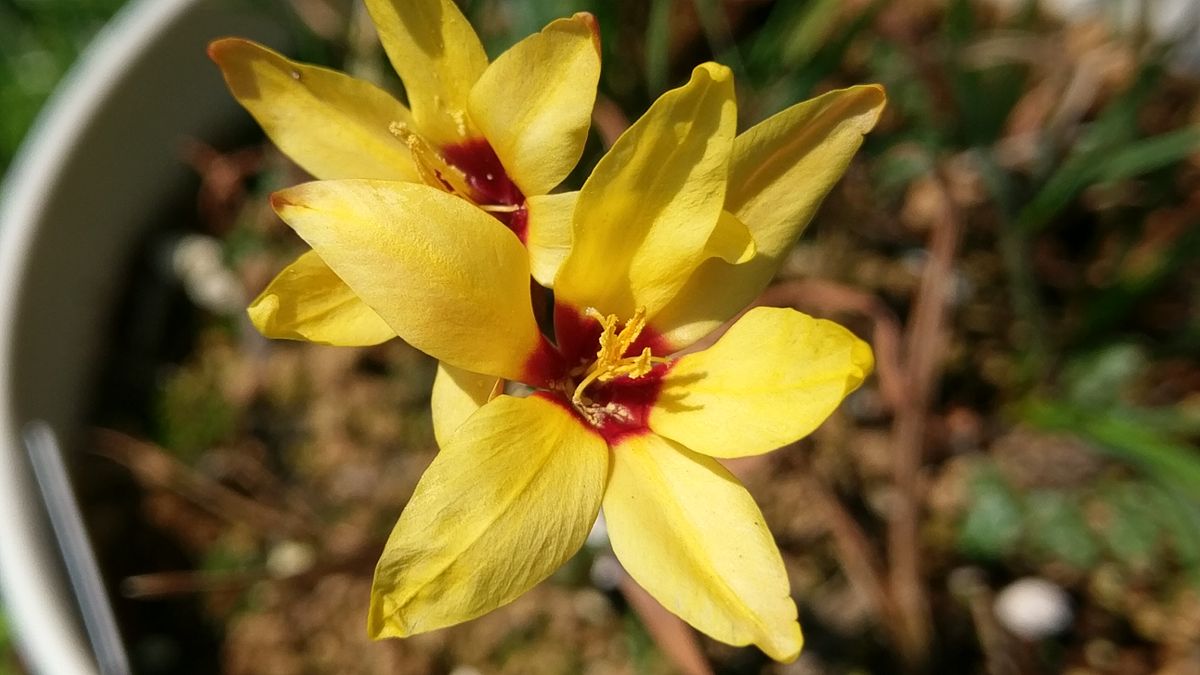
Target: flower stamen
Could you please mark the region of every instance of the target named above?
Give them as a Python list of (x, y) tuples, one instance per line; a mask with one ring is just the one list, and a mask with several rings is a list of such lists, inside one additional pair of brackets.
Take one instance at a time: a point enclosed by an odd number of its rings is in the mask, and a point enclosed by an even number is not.
[(424, 138), (413, 130), (404, 122), (393, 121), (388, 128), (390, 133), (406, 145), (423, 183), (473, 202), (466, 175), (459, 169), (448, 163), (444, 156)]
[(503, 205), (481, 204), (477, 206), (482, 210), (492, 213), (514, 213), (520, 210), (524, 206), (520, 205)]
[(666, 363), (667, 359), (653, 356), (650, 347), (646, 347), (636, 356), (623, 356), (635, 342), (645, 326), (645, 308), (639, 307), (632, 318), (617, 332), (618, 317), (614, 314), (604, 315), (594, 308), (589, 307), (584, 311), (587, 316), (598, 321), (602, 327), (596, 359), (585, 372), (583, 379), (576, 386), (572, 396), (572, 403), (583, 412), (588, 405), (584, 398), (584, 393), (588, 386), (597, 381), (607, 382), (620, 377), (637, 379), (649, 373), (656, 363)]

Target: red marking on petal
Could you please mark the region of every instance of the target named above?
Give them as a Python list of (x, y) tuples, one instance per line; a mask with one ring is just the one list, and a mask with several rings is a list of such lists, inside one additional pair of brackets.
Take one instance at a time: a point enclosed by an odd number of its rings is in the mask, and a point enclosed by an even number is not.
[(602, 328), (599, 322), (572, 306), (564, 303), (556, 303), (554, 314), (555, 341), (565, 363), (572, 367), (588, 364), (595, 360)]
[[(663, 377), (670, 370), (672, 363), (658, 363), (646, 374), (639, 378), (619, 377), (607, 382), (592, 382), (583, 394), (589, 413), (580, 412), (571, 402), (572, 385), (552, 391), (545, 391), (538, 394), (571, 410), (583, 422), (594, 429), (612, 446), (625, 438), (650, 432), (648, 421), (651, 408), (658, 399), (663, 385)], [(582, 378), (580, 366), (587, 366), (595, 360), (602, 328), (599, 322), (567, 303), (555, 303), (555, 348), (552, 352), (558, 360), (554, 365), (562, 374), (559, 381), (577, 382)], [(647, 326), (624, 356), (635, 356), (648, 346), (654, 355), (662, 356), (669, 352), (669, 345), (662, 336)], [(527, 368), (546, 368), (540, 363), (534, 364)]]
[(468, 184), (476, 194), (471, 196), (481, 203), (497, 205), (519, 205), (524, 203), (525, 198), (521, 191), (509, 177), (495, 152), (485, 139), (477, 138), (457, 144), (444, 146), (440, 149), (447, 162), (462, 171), (466, 176)]
[[(560, 302), (555, 304), (555, 341), (566, 363), (576, 365), (583, 363), (589, 363), (595, 358), (602, 329), (600, 323), (573, 306)], [(655, 357), (663, 357), (676, 351), (670, 342), (650, 325), (646, 325), (632, 345), (622, 356), (637, 356), (648, 346)]]
[(528, 235), (528, 211), (526, 206), (523, 202), (517, 211), (510, 213), (494, 213), (493, 215), (503, 222), (511, 230), (517, 235), (522, 244), (526, 244)]
[(564, 382), (567, 378), (570, 367), (566, 364), (557, 349), (544, 338), (540, 342), (537, 349), (527, 358), (523, 368), (522, 382), (533, 387), (544, 388), (551, 388), (557, 383)]
[(650, 348), (653, 356), (662, 357), (676, 351), (666, 338), (660, 333), (654, 329), (651, 325), (647, 324), (640, 333), (638, 337), (623, 356), (632, 356), (640, 354), (646, 347)]
[(569, 395), (554, 391), (537, 391), (533, 395), (554, 403), (568, 411), (585, 426), (601, 436), (611, 448), (628, 438), (653, 433), (648, 425), (649, 414), (661, 391), (663, 378), (670, 368), (670, 364), (661, 364), (648, 374), (638, 379), (620, 378), (588, 388), (588, 398), (598, 410), (610, 406), (614, 413), (598, 413), (595, 421), (589, 419), (571, 403)]
[(458, 144), (443, 146), (441, 152), (447, 162), (464, 173), (472, 193), (469, 197), (479, 204), (498, 206), (519, 206), (518, 210), (511, 212), (493, 212), (490, 213), (516, 234), (522, 243), (526, 243), (528, 226), (528, 214), (525, 204), (525, 196), (508, 175), (500, 160), (486, 139), (476, 138)]
[(599, 432), (612, 447), (618, 444), (622, 439), (650, 432), (648, 421), (651, 409), (661, 393), (664, 377), (671, 367), (671, 363), (657, 364), (648, 374), (636, 379), (626, 377), (618, 378), (606, 383), (594, 384), (588, 388), (587, 396), (595, 405), (603, 406), (611, 404), (623, 412), (619, 415), (605, 416), (596, 427)]
[(599, 435), (602, 435), (600, 431), (580, 414), (571, 403), (569, 398), (557, 392), (545, 391), (538, 391), (531, 394), (531, 397), (535, 397), (552, 403), (567, 411), (574, 417), (588, 430)]

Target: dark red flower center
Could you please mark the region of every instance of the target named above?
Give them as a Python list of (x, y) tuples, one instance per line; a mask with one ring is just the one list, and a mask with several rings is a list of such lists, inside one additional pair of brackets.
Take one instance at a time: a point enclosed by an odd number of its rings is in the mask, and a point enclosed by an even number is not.
[(555, 343), (546, 342), (543, 349), (532, 357), (526, 367), (528, 381), (539, 386), (538, 396), (561, 405), (597, 431), (611, 446), (628, 436), (649, 433), (648, 420), (650, 411), (661, 390), (664, 377), (672, 365), (664, 359), (670, 347), (664, 338), (648, 326), (639, 326), (628, 335), (630, 321), (620, 326), (620, 333), (633, 338), (618, 354), (602, 355), (606, 338), (610, 343), (619, 336), (615, 325), (607, 329), (594, 315), (585, 315), (569, 305), (558, 303), (555, 308)]
[[(528, 214), (523, 193), (507, 174), (499, 158), (488, 142), (482, 138), (474, 138), (455, 145), (442, 146), (441, 151), (446, 163), (462, 172), (471, 193), (469, 197), (503, 223), (518, 236), (522, 243), (526, 243), (528, 224)], [(511, 210), (495, 210), (486, 207), (516, 207)]]

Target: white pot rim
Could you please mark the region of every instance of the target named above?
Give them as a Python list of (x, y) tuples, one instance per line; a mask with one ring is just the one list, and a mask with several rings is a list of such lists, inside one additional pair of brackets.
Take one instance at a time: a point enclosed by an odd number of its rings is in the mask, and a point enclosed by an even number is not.
[[(78, 609), (60, 573), (62, 563), (48, 533), (43, 504), (29, 480), (30, 472), (21, 435), (31, 413), (17, 377), (32, 328), (21, 332), (28, 315), (34, 272), (46, 269), (46, 232), (75, 234), (80, 222), (58, 222), (51, 207), (71, 201), (73, 192), (64, 184), (69, 162), (91, 149), (99, 128), (110, 129), (117, 123), (129, 133), (143, 133), (147, 126), (122, 114), (137, 97), (170, 96), (171, 91), (142, 91), (132, 77), (137, 68), (148, 63), (170, 68), (175, 62), (157, 60), (184, 35), (191, 50), (196, 39), (209, 40), (224, 30), (277, 37), (280, 31), (261, 19), (271, 13), (226, 0), (131, 0), (95, 38), (57, 88), (22, 145), (0, 189), (0, 531), (0, 592), (19, 648), (27, 666), (35, 673), (72, 674), (97, 672), (97, 665), (81, 627)], [(236, 108), (232, 98), (191, 113), (191, 123), (216, 124), (229, 121)], [(84, 292), (78, 297), (67, 297), (63, 307), (43, 308), (39, 311), (69, 313), (96, 299)], [(181, 75), (180, 91), (194, 91), (205, 96), (220, 81), (214, 68), (211, 81), (198, 90)], [(95, 265), (113, 277), (124, 272), (97, 253)], [(118, 194), (112, 197), (113, 209), (138, 199), (138, 195)], [(92, 394), (76, 381), (74, 390), (61, 393), (79, 400)], [(56, 427), (51, 429), (61, 439), (72, 439), (77, 429)], [(131, 224), (108, 240), (118, 242), (136, 227)], [(104, 327), (83, 323), (98, 335)], [(159, 153), (172, 151), (150, 140)], [(97, 189), (110, 189), (103, 175)], [(47, 321), (28, 324), (44, 331)], [(195, 59), (206, 63), (201, 45)], [(94, 311), (76, 314), (90, 319)], [(160, 117), (166, 124), (175, 118)]]

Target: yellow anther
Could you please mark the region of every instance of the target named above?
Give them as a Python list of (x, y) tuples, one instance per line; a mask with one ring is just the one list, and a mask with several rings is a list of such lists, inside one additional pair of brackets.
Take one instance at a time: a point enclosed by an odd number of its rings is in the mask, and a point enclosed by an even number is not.
[(607, 382), (619, 377), (639, 378), (649, 373), (655, 364), (666, 360), (653, 356), (650, 347), (644, 348), (639, 355), (631, 357), (623, 356), (635, 342), (645, 326), (645, 310), (639, 306), (632, 318), (617, 332), (618, 319), (615, 314), (604, 315), (594, 308), (589, 307), (584, 311), (587, 316), (598, 321), (602, 327), (596, 359), (577, 386), (572, 397), (573, 403), (578, 407), (584, 405), (583, 394), (587, 387), (595, 381)]
[(452, 193), (469, 200), (470, 192), (467, 185), (465, 176), (462, 171), (450, 165), (440, 153), (423, 137), (410, 128), (406, 123), (394, 121), (389, 124), (389, 132), (406, 145), (422, 180), (426, 184), (444, 191)]
[(596, 320), (601, 324), (603, 330), (599, 340), (600, 344), (597, 353), (594, 368), (608, 368), (621, 360), (624, 354), (633, 344), (645, 326), (645, 308), (638, 308), (633, 316), (618, 333), (616, 327), (618, 320), (615, 314), (603, 315), (594, 308), (589, 307), (584, 311), (587, 316)]
[(641, 377), (650, 372), (653, 366), (653, 362), (654, 358), (649, 347), (645, 347), (639, 356), (628, 359), (618, 367), (623, 371), (620, 374), (636, 379)]
[(415, 135), (406, 123), (398, 121), (391, 121), (388, 126), (389, 133), (407, 143), (406, 137), (411, 134)]
[(465, 138), (467, 137), (469, 132), (467, 118), (464, 112), (460, 110), (451, 110), (449, 113), (455, 124), (459, 136)]

